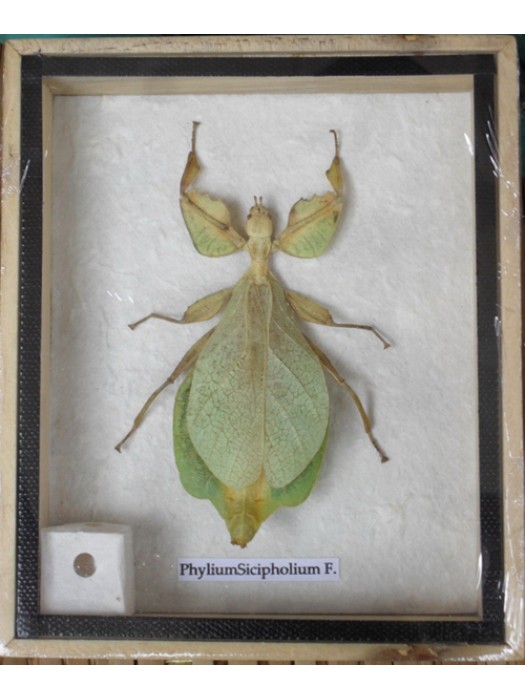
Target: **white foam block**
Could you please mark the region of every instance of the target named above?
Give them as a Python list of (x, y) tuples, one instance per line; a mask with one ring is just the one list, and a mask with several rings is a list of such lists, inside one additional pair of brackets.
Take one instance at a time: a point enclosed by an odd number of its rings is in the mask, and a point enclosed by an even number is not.
[(135, 607), (132, 535), (131, 528), (125, 525), (102, 523), (77, 523), (41, 529), (41, 612), (45, 614), (133, 614)]

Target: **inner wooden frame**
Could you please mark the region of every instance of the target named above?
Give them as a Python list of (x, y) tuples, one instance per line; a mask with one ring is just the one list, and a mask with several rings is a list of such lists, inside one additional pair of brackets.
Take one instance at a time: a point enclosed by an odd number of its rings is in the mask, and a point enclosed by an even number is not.
[[(227, 657), (234, 654), (255, 658), (326, 658), (326, 646), (307, 643), (265, 643), (263, 653), (258, 645), (229, 643), (198, 642), (186, 629), (180, 642), (106, 642), (24, 639), (15, 639), (15, 569), (13, 555), (15, 548), (17, 371), (19, 194), (25, 178), (20, 169), (20, 58), (41, 51), (59, 56), (107, 56), (129, 55), (147, 58), (154, 53), (220, 55), (272, 54), (276, 38), (182, 40), (138, 47), (135, 41), (123, 41), (118, 47), (101, 42), (35, 44), (30, 42), (6, 46), (4, 58), (5, 80), (3, 110), (4, 142), (2, 216), (2, 337), (1, 356), (4, 366), (2, 415), (4, 455), (1, 482), (6, 485), (2, 507), (0, 573), (9, 586), (0, 621), (0, 636), (9, 654), (62, 656), (83, 654), (96, 656), (108, 653), (134, 655), (146, 649), (158, 655), (204, 654)], [(516, 82), (513, 41), (508, 39), (445, 38), (429, 47), (427, 38), (420, 45), (434, 54), (459, 53), (493, 53), (497, 66), (495, 122), (499, 132), (510, 136), (501, 140), (497, 154), (498, 236), (500, 268), (506, 272), (500, 279), (501, 320), (502, 480), (506, 599), (504, 639), (496, 644), (453, 647), (453, 637), (447, 642), (447, 650), (431, 651), (446, 658), (477, 658), (481, 655), (503, 654), (506, 659), (523, 653), (523, 512), (520, 497), (523, 487), (521, 433), (521, 383), (515, 379), (521, 376), (520, 338), (521, 332), (519, 281), (519, 209), (516, 204), (518, 185), (516, 136), (517, 114), (513, 97)], [(52, 103), (54, 94), (164, 94), (232, 91), (232, 83), (225, 78), (192, 78), (66, 77), (47, 77), (42, 84), (43, 106), (42, 138), (45, 160), (43, 187), (44, 204), (52, 201), (50, 174)], [(297, 49), (297, 40), (307, 56), (330, 47), (330, 53), (353, 55), (373, 54), (402, 55), (406, 50), (406, 41), (391, 39), (378, 45), (377, 40), (335, 38), (278, 40), (282, 51)], [(467, 90), (471, 76), (433, 76), (397, 76), (376, 78), (383, 90), (416, 92), (422, 89)], [(318, 92), (321, 79), (324, 91), (341, 90), (341, 78), (258, 78), (257, 91), (291, 90), (300, 85), (300, 90)], [(404, 653), (407, 644), (390, 642), (386, 644), (330, 644), (330, 658), (373, 658)], [(43, 270), (49, 270), (50, 206), (43, 206)], [(345, 90), (370, 91), (372, 80), (360, 76), (344, 78)], [(49, 334), (43, 333), (41, 346), (42, 386), (44, 396), (49, 353)], [(49, 280), (44, 273), (43, 286), (42, 328), (49, 327)], [(41, 440), (49, 439), (45, 401), (41, 401)], [(234, 79), (239, 91), (250, 91), (253, 80)], [(46, 464), (41, 464), (40, 480), (41, 494), (45, 494)], [(261, 642), (268, 625), (262, 624)]]

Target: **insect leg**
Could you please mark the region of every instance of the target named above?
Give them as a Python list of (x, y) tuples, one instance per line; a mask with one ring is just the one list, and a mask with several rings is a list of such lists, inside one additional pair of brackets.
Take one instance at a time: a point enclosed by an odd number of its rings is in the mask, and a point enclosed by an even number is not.
[(385, 350), (391, 345), (379, 333), (374, 326), (368, 325), (344, 323), (336, 323), (327, 309), (318, 303), (309, 298), (291, 290), (286, 290), (285, 293), (287, 300), (299, 318), (305, 321), (331, 327), (350, 328), (366, 330), (371, 332), (383, 343)]
[(246, 238), (235, 230), (231, 223), (231, 216), (227, 206), (224, 202), (191, 188), (200, 171), (200, 165), (197, 157), (195, 141), (197, 122), (193, 122), (191, 148), (180, 184), (180, 205), (186, 226), (194, 244), (199, 253), (212, 257), (227, 255), (244, 248), (247, 242)]
[(311, 258), (320, 256), (328, 247), (335, 233), (342, 208), (343, 176), (339, 154), (339, 144), (336, 131), (331, 129), (335, 143), (335, 154), (330, 167), (326, 172), (326, 176), (333, 188), (333, 192), (328, 192), (322, 195), (313, 195), (309, 200), (302, 198), (295, 203), (290, 212), (286, 228), (282, 231), (281, 235), (273, 240), (272, 247), (273, 253), (278, 250), (290, 255), (302, 258)]
[(332, 186), (337, 194), (342, 194), (343, 183), (340, 160), (339, 153), (339, 142), (336, 130), (332, 129), (329, 131), (333, 134), (335, 143), (335, 155), (330, 168), (326, 171), (326, 175)]
[(194, 364), (203, 348), (216, 328), (212, 328), (191, 347), (184, 356), (175, 369), (165, 381), (151, 394), (134, 420), (132, 427), (122, 440), (114, 447), (119, 453), (124, 444), (135, 431), (139, 428), (143, 421), (152, 404), (165, 388), (174, 383), (177, 378), (183, 373), (189, 370)]
[(154, 318), (177, 324), (185, 324), (205, 321), (211, 319), (221, 311), (222, 311), (230, 299), (234, 288), (227, 288), (211, 294), (197, 301), (189, 306), (181, 319), (178, 319), (154, 312), (128, 326), (134, 330), (141, 324), (150, 319)]
[(336, 370), (327, 356), (305, 335), (305, 338), (316, 354), (324, 368), (335, 380), (339, 384), (350, 394), (357, 408), (361, 418), (363, 426), (372, 444), (379, 454), (383, 463), (389, 460), (388, 456), (384, 452), (373, 434), (371, 422), (369, 417), (365, 410), (361, 401), (356, 393), (341, 375)]
[(198, 175), (200, 168), (196, 154), (196, 149), (195, 145), (196, 139), (196, 132), (199, 122), (194, 121), (192, 126), (191, 149), (187, 161), (186, 167), (181, 180), (180, 188), (181, 194), (184, 194)]

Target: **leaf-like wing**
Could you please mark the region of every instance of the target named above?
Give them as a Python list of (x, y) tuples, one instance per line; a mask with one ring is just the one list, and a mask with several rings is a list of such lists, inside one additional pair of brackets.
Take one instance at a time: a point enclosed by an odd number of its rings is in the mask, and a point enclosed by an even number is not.
[(299, 329), (279, 283), (273, 277), (267, 284), (255, 284), (249, 272), (238, 284), (218, 326), (196, 363), (188, 407), (188, 428), (192, 443), (210, 471), (225, 485), (234, 489), (241, 489), (255, 482), (263, 472), (271, 488), (284, 488), (302, 473), (319, 450), (326, 433), (329, 409), (326, 383), (321, 365)]
[[(173, 421), (174, 449), (176, 461), (182, 483), (186, 491), (191, 495), (197, 498), (210, 500), (215, 503), (215, 499), (220, 496), (221, 484), (211, 473), (196, 451), (189, 436), (187, 426), (187, 408), (193, 376), (192, 371), (185, 379), (179, 388), (174, 407)], [(220, 513), (225, 518), (224, 508), (217, 506)]]
[(284, 294), (284, 290), (276, 279), (270, 274), (273, 304), (270, 328), (266, 394), (266, 419), (267, 457), (265, 467), (266, 478), (271, 487), (280, 488), (287, 486), (302, 473), (319, 449), (325, 437), (329, 416), (329, 399), (323, 370), (317, 357), (305, 340)]

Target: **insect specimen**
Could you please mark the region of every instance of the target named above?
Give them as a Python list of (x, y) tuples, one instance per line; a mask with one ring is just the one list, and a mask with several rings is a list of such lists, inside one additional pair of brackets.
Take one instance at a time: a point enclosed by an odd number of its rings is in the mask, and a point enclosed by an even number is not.
[(303, 332), (297, 320), (330, 326), (365, 329), (377, 336), (386, 348), (388, 344), (373, 326), (334, 322), (328, 309), (301, 294), (283, 288), (269, 268), (269, 256), (276, 251), (307, 259), (322, 255), (332, 240), (341, 211), (343, 182), (337, 134), (334, 130), (335, 154), (326, 175), (333, 191), (300, 200), (291, 208), (287, 226), (279, 237), (274, 237), (270, 212), (257, 197), (249, 212), (244, 235), (233, 228), (229, 211), (224, 203), (192, 188), (201, 168), (196, 153), (196, 124), (194, 121), (191, 146), (180, 187), (180, 203), (184, 221), (197, 251), (204, 256), (225, 256), (243, 249), (249, 252), (252, 264), (235, 287), (213, 293), (189, 306), (181, 320), (155, 312), (130, 325), (132, 329), (152, 318), (183, 324), (209, 320), (223, 310), (221, 321), (190, 348), (170, 376), (147, 400), (124, 439), (116, 447), (119, 452), (124, 442), (137, 430), (157, 396), (183, 374), (187, 375), (178, 391), (175, 403), (173, 428), (175, 457), (183, 486), (193, 497), (209, 499), (227, 524), (232, 543), (244, 547), (254, 537), (262, 522), (281, 506), (297, 506), (308, 497), (318, 476), (327, 442), (330, 409), (325, 371), (351, 395), (368, 437), (384, 462), (388, 459), (373, 434), (370, 420), (356, 393), (334, 367), (328, 358)]

